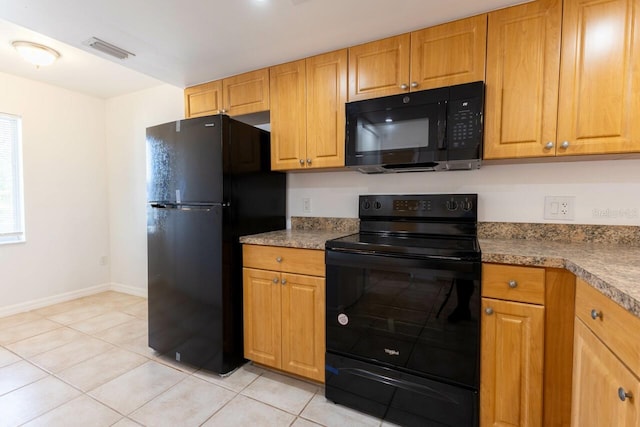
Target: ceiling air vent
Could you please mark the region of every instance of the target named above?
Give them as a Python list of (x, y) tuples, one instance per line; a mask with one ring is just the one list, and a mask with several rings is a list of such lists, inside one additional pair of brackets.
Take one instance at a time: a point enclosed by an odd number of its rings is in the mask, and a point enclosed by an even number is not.
[(136, 56), (134, 54), (116, 46), (95, 37), (92, 37), (84, 43), (84, 44), (104, 53), (122, 60), (126, 59), (130, 56)]

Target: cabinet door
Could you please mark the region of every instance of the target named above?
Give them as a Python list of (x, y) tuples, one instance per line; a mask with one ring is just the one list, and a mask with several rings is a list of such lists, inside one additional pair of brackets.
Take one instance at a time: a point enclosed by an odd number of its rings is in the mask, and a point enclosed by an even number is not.
[(325, 327), (325, 278), (283, 273), (282, 300), (282, 369), (289, 372), (319, 381), (324, 383)]
[(411, 55), (410, 90), (420, 90), (485, 80), (486, 41), (487, 31), (487, 14), (477, 16), (429, 28), (411, 33)]
[(185, 118), (189, 118), (217, 114), (222, 110), (222, 81), (219, 80), (191, 87), (185, 89), (184, 93), (185, 101)]
[[(572, 413), (572, 426), (577, 427), (603, 426), (636, 427), (640, 425), (640, 413), (637, 400), (640, 395), (640, 382), (579, 319), (576, 319), (575, 328)], [(618, 394), (620, 388), (633, 396), (622, 401)]]
[[(636, 0), (566, 0), (563, 16), (562, 49), (558, 127), (558, 155), (618, 153), (640, 151), (640, 76), (640, 6)], [(562, 148), (565, 141), (568, 147)]]
[(540, 0), (489, 13), (488, 24), (484, 153), (484, 159), (554, 156), (556, 151), (556, 132), (560, 55), (562, 0)]
[(306, 101), (305, 60), (301, 60), (272, 67), (270, 73), (271, 109), (270, 115), (271, 123), (271, 170), (288, 170), (305, 168), (307, 155), (306, 150)]
[(229, 115), (239, 115), (252, 113), (269, 110), (270, 106), (269, 99), (269, 69), (264, 69), (258, 70), (223, 79), (223, 102), (224, 108)]
[(348, 100), (353, 101), (407, 92), (409, 88), (410, 33), (356, 46), (349, 48), (349, 93)]
[(480, 417), (482, 426), (506, 425), (519, 426), (542, 426), (542, 413), (544, 341), (544, 306), (519, 303), (483, 298), (482, 303), (483, 314), (481, 333), (481, 358)]
[(259, 363), (278, 368), (281, 366), (281, 291), (280, 276), (278, 272), (243, 268), (243, 307), (244, 329), (244, 357)]
[(344, 167), (345, 145), (345, 104), (347, 100), (347, 49), (311, 57), (306, 60), (307, 121), (307, 159), (312, 161), (306, 165), (312, 167)]

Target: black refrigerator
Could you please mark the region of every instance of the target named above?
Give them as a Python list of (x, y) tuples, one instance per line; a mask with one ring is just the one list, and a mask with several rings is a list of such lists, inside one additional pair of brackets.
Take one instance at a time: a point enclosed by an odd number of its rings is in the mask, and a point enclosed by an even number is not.
[(147, 155), (147, 197), (149, 347), (176, 360), (222, 374), (229, 373), (243, 363), (242, 288), (242, 255), (239, 236), (286, 228), (286, 174), (270, 171), (270, 133), (222, 115), (216, 115), (177, 121), (147, 128), (146, 133)]

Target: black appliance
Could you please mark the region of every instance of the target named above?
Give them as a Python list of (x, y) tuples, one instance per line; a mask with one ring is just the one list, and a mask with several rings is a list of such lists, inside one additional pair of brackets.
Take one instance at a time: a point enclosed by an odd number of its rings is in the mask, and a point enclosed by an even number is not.
[(477, 194), (440, 195), (366, 195), (359, 198), (360, 233), (328, 241), (326, 245), (326, 373), (325, 395), (327, 399), (402, 425), (415, 426), (478, 426), (478, 416), (481, 253), (477, 239)]
[(346, 166), (364, 173), (375, 173), (471, 169), (480, 167), (482, 155), (484, 96), (484, 82), (478, 82), (353, 102), (346, 104)]
[(148, 128), (146, 132), (148, 165), (147, 196), (149, 347), (178, 360), (222, 374), (230, 372), (243, 362), (242, 295), (242, 257), (239, 236), (285, 228), (286, 174), (270, 172), (270, 133), (221, 115), (172, 122)]

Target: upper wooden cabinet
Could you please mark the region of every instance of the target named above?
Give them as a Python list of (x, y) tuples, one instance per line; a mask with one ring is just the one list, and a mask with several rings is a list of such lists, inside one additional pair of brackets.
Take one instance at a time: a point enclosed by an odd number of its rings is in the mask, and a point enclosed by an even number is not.
[(185, 101), (185, 118), (197, 117), (215, 114), (219, 113), (222, 109), (222, 81), (218, 80), (191, 87), (185, 89), (184, 93)]
[[(541, 0), (489, 13), (488, 22), (485, 116), (484, 159), (544, 156), (555, 155), (557, 112), (559, 78), (562, 8), (561, 0)], [(545, 147), (550, 141), (552, 148)]]
[(185, 117), (189, 118), (221, 113), (226, 113), (232, 116), (259, 112), (269, 110), (269, 70), (265, 68), (235, 76), (190, 87), (185, 89)]
[(640, 112), (640, 40), (639, 34), (640, 10), (636, 0), (565, 0), (564, 4), (559, 0), (540, 0), (489, 13), (488, 31), (484, 159), (620, 153), (640, 151), (640, 121), (632, 119)]
[(315, 168), (340, 167), (344, 166), (345, 110), (347, 83), (347, 50), (343, 49), (294, 62), (271, 67), (270, 81), (271, 87), (271, 158), (272, 170), (297, 170)]
[(487, 18), (485, 14), (429, 28), (422, 30), (360, 45), (349, 48), (349, 101), (353, 101), (443, 86), (484, 80), (486, 43)]
[(560, 73), (560, 87), (558, 129), (558, 155), (617, 153), (640, 151), (640, 64), (640, 3), (636, 0), (566, 0), (564, 8), (562, 36), (562, 63)]
[(472, 17), (428, 28), (411, 33), (411, 59), (410, 86), (414, 91), (485, 80), (486, 41), (487, 33), (487, 14)]

